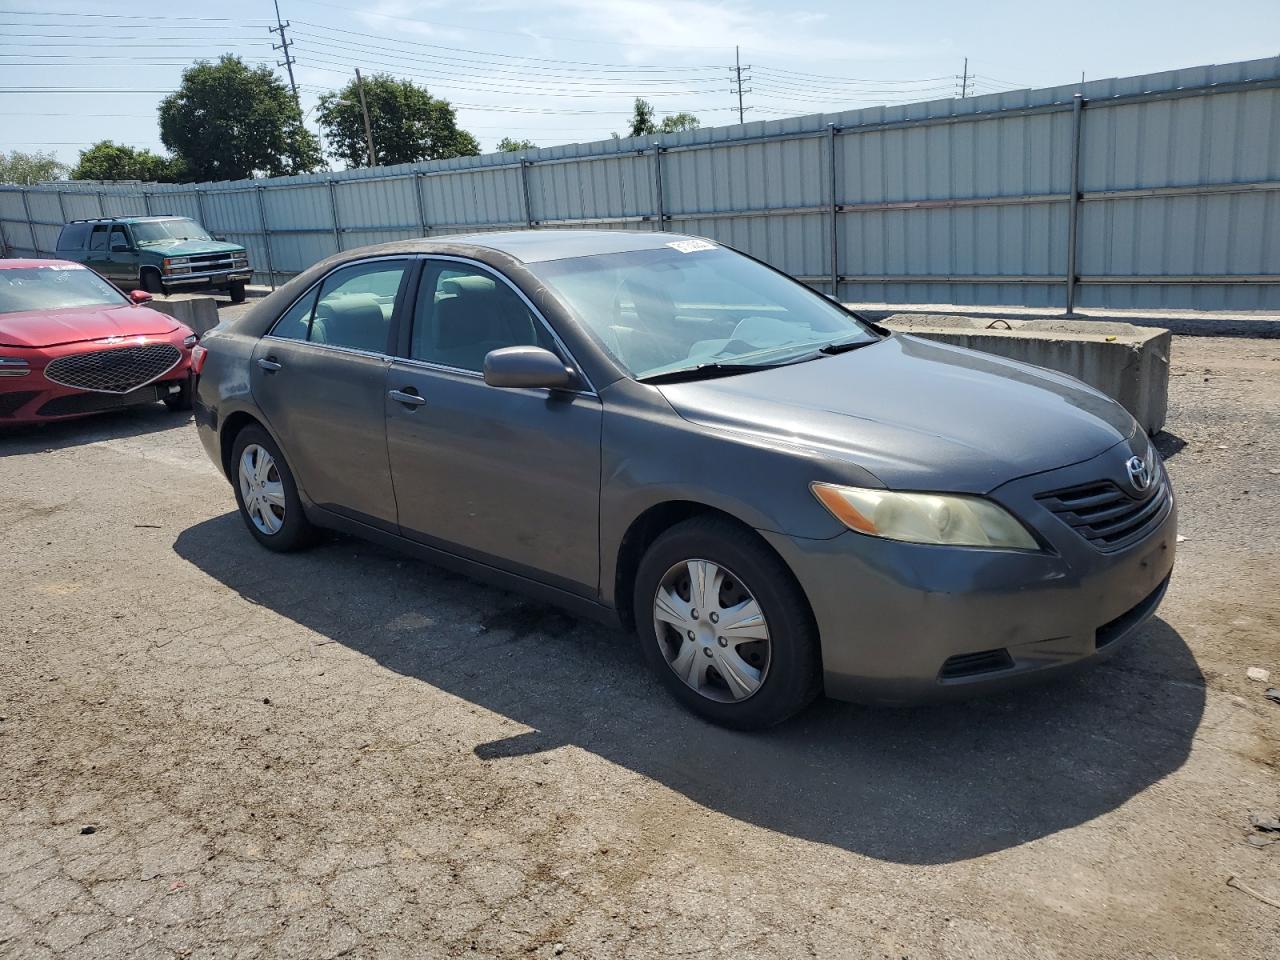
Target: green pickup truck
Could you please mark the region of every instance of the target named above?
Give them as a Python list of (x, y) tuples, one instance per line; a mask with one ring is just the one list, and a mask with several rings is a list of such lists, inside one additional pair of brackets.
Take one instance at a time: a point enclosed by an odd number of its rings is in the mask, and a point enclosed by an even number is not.
[(63, 226), (57, 242), (57, 254), (60, 258), (84, 264), (125, 291), (140, 288), (154, 294), (196, 290), (228, 290), (233, 302), (243, 302), (252, 273), (246, 251), (241, 245), (214, 239), (199, 223), (188, 218), (168, 216), (148, 216), (75, 220)]

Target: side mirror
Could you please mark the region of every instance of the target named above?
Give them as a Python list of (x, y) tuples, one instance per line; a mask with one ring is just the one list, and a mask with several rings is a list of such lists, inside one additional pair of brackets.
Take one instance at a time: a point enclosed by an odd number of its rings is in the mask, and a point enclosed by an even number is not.
[(153, 300), (153, 295), (149, 292), (139, 289), (130, 291), (129, 298), (134, 304), (144, 304)]
[(211, 237), (215, 241), (222, 242), (226, 242), (226, 237), (224, 236), (215, 235)]
[(508, 388), (538, 388), (561, 389), (573, 387), (576, 375), (554, 354), (543, 348), (532, 346), (512, 346), (489, 351), (484, 360), (484, 381), (490, 386)]
[(131, 249), (127, 243), (123, 241), (118, 240), (111, 243), (110, 252), (117, 253), (130, 252)]

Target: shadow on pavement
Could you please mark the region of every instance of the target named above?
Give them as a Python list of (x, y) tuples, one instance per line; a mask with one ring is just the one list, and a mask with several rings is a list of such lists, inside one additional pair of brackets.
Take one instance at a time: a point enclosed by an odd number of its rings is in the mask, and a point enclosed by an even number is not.
[(0, 421), (0, 456), (35, 453), (73, 447), (102, 441), (142, 435), (190, 425), (191, 412), (171, 412), (162, 403), (156, 402), (72, 419), (35, 424), (6, 424)]
[(177, 554), (249, 600), (374, 659), (389, 670), (420, 680), (534, 729), (475, 749), (477, 757), (494, 763), (571, 744), (644, 775), (715, 811), (765, 828), (889, 861), (917, 864), (950, 863), (1018, 845), (1097, 818), (1183, 765), (1205, 706), (1204, 680), (1185, 642), (1169, 624), (1154, 619), (1115, 658), (1088, 671), (1022, 691), (969, 702), (905, 709), (874, 709), (827, 701), (777, 730), (753, 735), (721, 730), (685, 714), (646, 672), (632, 638), (365, 543), (341, 537), (304, 554), (272, 555), (254, 544), (235, 513), (229, 513), (184, 530), (174, 543)]

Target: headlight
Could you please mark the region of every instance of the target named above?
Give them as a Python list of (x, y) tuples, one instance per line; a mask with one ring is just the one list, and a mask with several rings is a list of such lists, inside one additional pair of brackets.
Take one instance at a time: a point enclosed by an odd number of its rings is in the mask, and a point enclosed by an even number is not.
[(976, 496), (910, 493), (813, 482), (811, 488), (818, 499), (836, 518), (855, 531), (888, 539), (915, 543), (1028, 550), (1039, 550), (1037, 542), (1020, 522), (994, 502)]
[(0, 357), (0, 377), (20, 377), (28, 375), (30, 371), (30, 367), (28, 361), (21, 359)]
[(162, 265), (163, 272), (169, 274), (183, 274), (190, 273), (189, 258), (164, 258)]

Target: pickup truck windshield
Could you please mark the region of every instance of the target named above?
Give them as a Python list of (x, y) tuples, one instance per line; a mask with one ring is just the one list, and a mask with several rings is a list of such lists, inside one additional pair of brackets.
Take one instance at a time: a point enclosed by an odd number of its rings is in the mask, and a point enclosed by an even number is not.
[(118, 306), (129, 302), (121, 293), (89, 269), (59, 265), (55, 266), (0, 269), (0, 314), (32, 311), (65, 309), (96, 305)]
[(140, 246), (176, 240), (213, 240), (210, 234), (196, 221), (185, 218), (172, 218), (174, 219), (139, 221), (131, 224), (136, 243)]
[(698, 369), (723, 370), (730, 365), (770, 365), (823, 356), (821, 349), (833, 343), (876, 342), (880, 338), (829, 299), (755, 261), (705, 241), (686, 239), (655, 249), (565, 259), (530, 265), (531, 269), (603, 343), (608, 350), (636, 380)]

